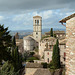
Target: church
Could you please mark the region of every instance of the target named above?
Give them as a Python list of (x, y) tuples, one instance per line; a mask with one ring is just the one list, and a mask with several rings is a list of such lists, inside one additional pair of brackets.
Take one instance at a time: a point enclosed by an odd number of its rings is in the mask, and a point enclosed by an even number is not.
[(23, 41), (24, 51), (33, 51), (37, 46), (38, 48), (39, 42), (41, 40), (42, 36), (42, 17), (40, 16), (34, 16), (33, 19), (33, 34), (31, 35), (25, 36), (27, 37), (23, 37)]

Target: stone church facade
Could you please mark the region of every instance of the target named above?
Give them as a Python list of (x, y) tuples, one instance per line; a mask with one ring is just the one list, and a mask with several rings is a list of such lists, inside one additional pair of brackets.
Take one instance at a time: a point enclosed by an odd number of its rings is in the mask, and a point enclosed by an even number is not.
[(33, 51), (38, 45), (38, 44), (42, 37), (42, 17), (40, 16), (34, 16), (33, 19), (33, 34), (31, 35), (29, 35), (25, 37), (23, 37), (23, 41), (24, 51)]

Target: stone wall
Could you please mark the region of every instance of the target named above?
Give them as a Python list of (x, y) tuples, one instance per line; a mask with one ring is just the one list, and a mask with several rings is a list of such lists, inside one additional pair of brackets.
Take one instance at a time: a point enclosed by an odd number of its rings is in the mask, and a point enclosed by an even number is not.
[(66, 46), (66, 67), (67, 71), (66, 69), (66, 75), (75, 75), (75, 17), (74, 17), (70, 19), (66, 22), (66, 37), (67, 41)]

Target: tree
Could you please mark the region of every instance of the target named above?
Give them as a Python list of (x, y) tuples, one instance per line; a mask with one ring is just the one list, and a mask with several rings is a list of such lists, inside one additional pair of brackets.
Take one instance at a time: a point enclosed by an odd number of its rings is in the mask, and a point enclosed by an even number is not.
[(13, 54), (12, 52), (12, 59), (13, 57), (12, 63), (14, 67), (14, 70), (17, 72), (20, 68), (21, 70), (22, 64), (22, 55), (18, 52), (18, 48), (17, 45), (13, 51), (12, 50)]
[(51, 28), (50, 32), (50, 36), (53, 37), (53, 28)]
[(9, 49), (11, 45), (11, 36), (9, 34), (8, 27), (6, 28), (4, 28), (4, 25), (0, 25), (0, 62), (3, 60), (10, 60), (11, 58), (10, 52)]
[(14, 68), (12, 64), (7, 61), (6, 63), (5, 61), (5, 65), (4, 63), (0, 71), (0, 75), (19, 75), (19, 72), (14, 72)]
[(12, 43), (14, 47), (15, 45), (16, 47), (16, 42), (15, 37), (14, 35)]
[(55, 39), (56, 38), (56, 34), (54, 34)]
[(61, 67), (60, 64), (60, 52), (58, 38), (56, 42), (56, 43), (53, 48), (52, 60), (51, 65), (52, 65), (51, 68), (57, 69)]

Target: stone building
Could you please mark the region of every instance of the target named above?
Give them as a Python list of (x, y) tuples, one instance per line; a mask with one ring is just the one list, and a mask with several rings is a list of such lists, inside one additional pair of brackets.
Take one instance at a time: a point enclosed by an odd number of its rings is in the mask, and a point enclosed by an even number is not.
[(44, 52), (44, 62), (50, 63), (52, 59), (52, 51), (48, 49), (45, 49)]
[(23, 41), (24, 51), (31, 51), (35, 49), (38, 45), (39, 41), (41, 40), (42, 34), (42, 17), (40, 16), (34, 16), (33, 19), (33, 35), (27, 36), (28, 37), (23, 37)]
[[(65, 38), (66, 34), (65, 35), (65, 31), (61, 31), (57, 30), (58, 31), (53, 31), (53, 34), (56, 34), (56, 37), (59, 38)], [(50, 36), (50, 32), (45, 32), (45, 36)]]
[(22, 53), (24, 52), (23, 43), (23, 39), (16, 39), (16, 46), (18, 46), (19, 52)]
[(60, 22), (63, 26), (64, 24), (62, 23), (66, 23), (66, 41), (67, 39), (66, 48), (66, 75), (75, 75), (75, 13), (65, 18), (58, 22)]
[[(40, 42), (39, 43), (39, 53), (41, 60), (43, 57), (44, 61), (45, 62), (49, 63), (52, 59), (53, 47), (56, 43), (56, 38), (52, 37), (47, 37), (49, 38), (45, 38)], [(60, 56), (62, 56), (60, 58), (62, 63), (65, 64), (65, 55), (66, 43), (66, 39), (61, 39), (63, 40), (59, 40)], [(46, 45), (48, 42), (48, 49), (46, 49)]]
[(44, 38), (43, 40), (39, 42), (39, 54), (41, 58), (44, 56), (44, 51), (46, 47), (46, 43), (48, 43), (48, 49), (52, 51), (53, 49), (54, 44), (55, 46), (56, 40), (54, 37), (47, 37), (49, 38)]
[(44, 67), (40, 64), (38, 63), (28, 63), (27, 62), (26, 67), (25, 71), (26, 69), (26, 74), (24, 75), (51, 75), (50, 71), (49, 70), (49, 69), (42, 68)]
[(25, 51), (30, 51), (34, 50), (35, 44), (35, 40), (34, 39), (30, 37), (25, 37), (27, 38), (23, 38), (24, 50)]
[(15, 39), (19, 39), (19, 36), (18, 31), (15, 35)]
[(40, 16), (34, 16), (33, 19), (33, 36), (35, 40), (40, 41), (42, 36), (42, 17)]

